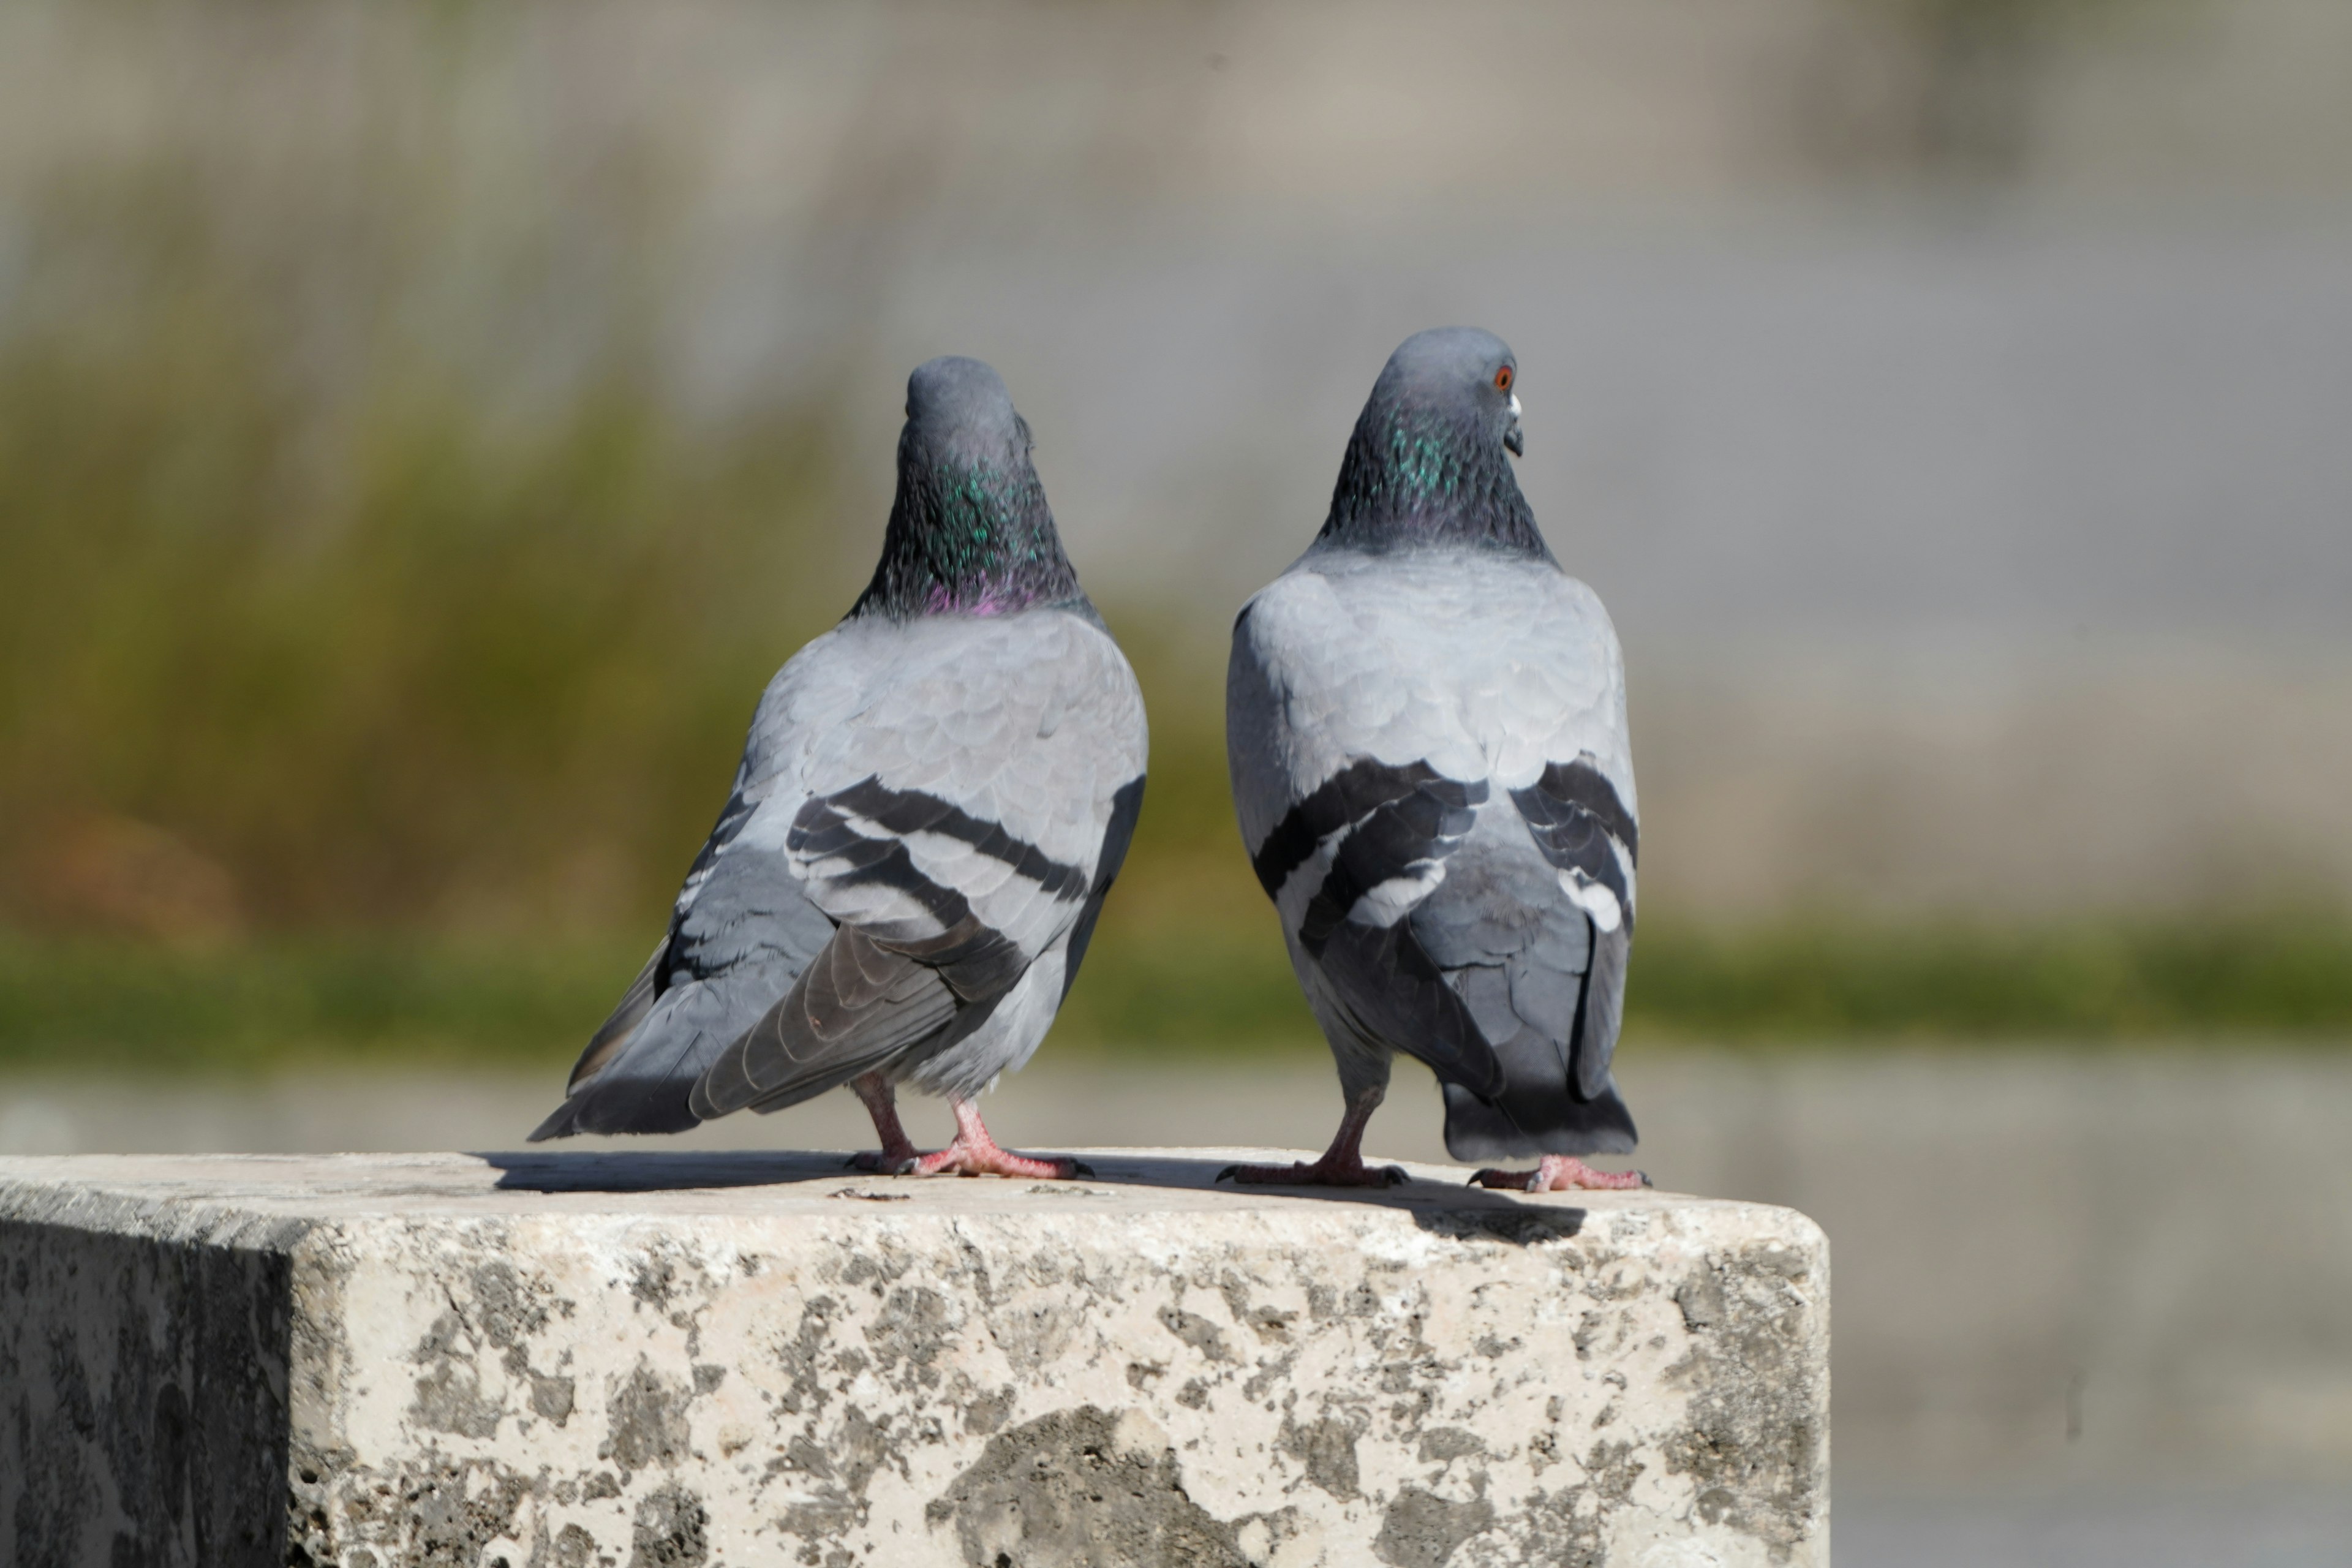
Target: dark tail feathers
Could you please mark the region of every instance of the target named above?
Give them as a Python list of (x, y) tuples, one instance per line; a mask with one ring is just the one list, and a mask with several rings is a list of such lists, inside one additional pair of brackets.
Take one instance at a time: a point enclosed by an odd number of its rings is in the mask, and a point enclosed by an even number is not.
[(1451, 1083), (1441, 1083), (1446, 1108), (1444, 1137), (1450, 1155), (1467, 1164), (1549, 1154), (1630, 1153), (1638, 1143), (1635, 1124), (1612, 1078), (1594, 1100), (1578, 1100), (1564, 1083), (1545, 1091), (1515, 1087), (1498, 1102), (1486, 1101)]

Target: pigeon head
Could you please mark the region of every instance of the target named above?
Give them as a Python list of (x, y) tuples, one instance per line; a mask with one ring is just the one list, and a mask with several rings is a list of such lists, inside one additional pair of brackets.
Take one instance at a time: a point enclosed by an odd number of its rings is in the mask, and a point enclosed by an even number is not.
[(1444, 328), (1418, 332), (1397, 348), (1380, 374), (1350, 438), (1320, 541), (1371, 548), (1451, 541), (1548, 554), (1512, 469), (1510, 457), (1523, 452), (1516, 359), (1508, 346), (1492, 334), (1474, 328)]
[(996, 371), (983, 361), (961, 356), (941, 356), (920, 364), (909, 376), (906, 407), (907, 422), (903, 440), (918, 444), (944, 458), (961, 454), (976, 462), (1015, 450), (1024, 458), (1032, 444), (1027, 426), (1013, 406), (1008, 389)]
[(1062, 545), (1031, 457), (1032, 437), (997, 372), (981, 360), (948, 355), (918, 366), (909, 379), (898, 459), (898, 488), (877, 573), (852, 613), (909, 616), (943, 614), (989, 616), (1084, 599)]

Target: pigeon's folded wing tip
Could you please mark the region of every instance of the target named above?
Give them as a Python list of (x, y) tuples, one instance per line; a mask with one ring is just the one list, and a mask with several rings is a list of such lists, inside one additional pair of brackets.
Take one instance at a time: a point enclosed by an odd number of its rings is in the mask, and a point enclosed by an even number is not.
[(576, 1131), (576, 1106), (568, 1100), (551, 1113), (527, 1136), (526, 1142), (537, 1143), (562, 1137), (572, 1136)]
[(688, 1105), (689, 1111), (701, 1121), (708, 1121), (730, 1113), (750, 1102), (749, 1098), (737, 1094), (722, 1095), (714, 1091), (713, 1078), (723, 1070), (730, 1070), (731, 1079), (742, 1079), (741, 1064), (742, 1041), (739, 1040), (720, 1059), (696, 1079), (688, 1093)]

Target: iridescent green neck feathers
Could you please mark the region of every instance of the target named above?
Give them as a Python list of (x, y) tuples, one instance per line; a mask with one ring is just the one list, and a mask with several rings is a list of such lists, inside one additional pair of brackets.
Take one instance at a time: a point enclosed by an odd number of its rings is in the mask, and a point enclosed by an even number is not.
[(852, 614), (993, 616), (1084, 598), (1061, 544), (1040, 482), (1025, 455), (1007, 453), (998, 461), (950, 458), (925, 461), (928, 454), (906, 452), (903, 442), (899, 482), (877, 571)]
[(1518, 488), (1508, 454), (1519, 440), (1515, 361), (1502, 341), (1474, 328), (1418, 332), (1399, 348), (1384, 367), (1351, 435), (1318, 544), (1376, 550), (1451, 542), (1549, 556), (1530, 510)]

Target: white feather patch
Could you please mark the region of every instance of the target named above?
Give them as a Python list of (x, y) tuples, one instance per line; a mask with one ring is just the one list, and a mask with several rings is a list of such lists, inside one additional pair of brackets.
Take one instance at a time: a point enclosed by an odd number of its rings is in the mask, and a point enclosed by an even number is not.
[(1389, 879), (1362, 893), (1346, 916), (1351, 922), (1379, 928), (1391, 927), (1405, 916), (1445, 879), (1445, 864), (1438, 860), (1420, 863), (1413, 875)]
[(1602, 883), (1588, 880), (1570, 871), (1560, 871), (1558, 879), (1569, 897), (1588, 913), (1601, 932), (1615, 931), (1622, 922), (1623, 913), (1621, 903), (1613, 890)]

